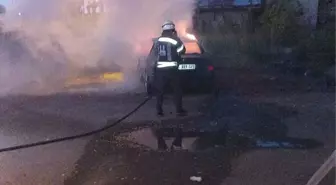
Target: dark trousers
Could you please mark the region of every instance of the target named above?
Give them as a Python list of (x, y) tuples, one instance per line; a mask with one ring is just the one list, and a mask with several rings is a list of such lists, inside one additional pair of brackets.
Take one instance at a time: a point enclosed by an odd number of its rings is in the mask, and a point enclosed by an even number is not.
[(157, 99), (156, 108), (158, 112), (163, 112), (162, 107), (164, 98), (164, 94), (165, 94), (169, 85), (173, 88), (174, 94), (174, 100), (177, 113), (178, 112), (182, 111), (182, 88), (180, 82), (180, 77), (178, 71), (165, 71), (163, 70), (161, 71), (157, 70), (155, 76), (156, 96)]

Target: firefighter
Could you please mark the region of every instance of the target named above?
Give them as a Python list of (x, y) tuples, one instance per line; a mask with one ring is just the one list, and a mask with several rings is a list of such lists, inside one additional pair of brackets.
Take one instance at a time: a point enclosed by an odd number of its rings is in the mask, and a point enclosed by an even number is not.
[(174, 91), (174, 98), (177, 116), (184, 116), (188, 113), (182, 108), (182, 90), (180, 82), (180, 78), (178, 70), (178, 66), (181, 60), (181, 55), (185, 53), (185, 47), (183, 43), (177, 35), (175, 28), (175, 24), (171, 21), (166, 21), (162, 26), (162, 33), (160, 37), (156, 41), (154, 44), (155, 54), (156, 59), (154, 66), (154, 82), (156, 93), (157, 102), (156, 107), (158, 117), (159, 116), (164, 116), (162, 107), (164, 94), (168, 85), (171, 85)]

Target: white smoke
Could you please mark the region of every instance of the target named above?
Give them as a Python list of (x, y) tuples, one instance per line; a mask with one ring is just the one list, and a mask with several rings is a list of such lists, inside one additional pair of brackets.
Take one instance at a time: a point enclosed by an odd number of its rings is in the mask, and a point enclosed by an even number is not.
[[(151, 38), (158, 36), (162, 24), (166, 19), (184, 23), (190, 23), (193, 9), (193, 0), (115, 0), (105, 1), (106, 12), (98, 18), (90, 17), (83, 17), (79, 13), (82, 0), (22, 0), (16, 2), (15, 6), (10, 8), (4, 22), (6, 34), (1, 33), (0, 48), (0, 94), (6, 94), (16, 92), (55, 90), (62, 87), (64, 81), (84, 68), (117, 63), (126, 74), (134, 74), (134, 70), (137, 63), (138, 51), (150, 47)], [(128, 76), (124, 82), (127, 87), (134, 86), (128, 84), (137, 81)]]

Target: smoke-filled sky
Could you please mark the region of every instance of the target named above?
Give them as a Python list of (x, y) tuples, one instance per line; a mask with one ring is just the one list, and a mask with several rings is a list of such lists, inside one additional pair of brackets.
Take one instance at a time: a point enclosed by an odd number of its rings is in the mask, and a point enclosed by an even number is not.
[(4, 5), (8, 5), (10, 1), (11, 0), (0, 0), (0, 4)]
[[(4, 22), (6, 32), (15, 33), (15, 37), (5, 38), (6, 42), (0, 46), (0, 92), (8, 93), (17, 89), (23, 92), (30, 82), (43, 87), (47, 84), (52, 84), (56, 81), (60, 83), (84, 68), (104, 66), (114, 63), (120, 66), (125, 73), (134, 70), (139, 55), (138, 50), (145, 51), (151, 44), (151, 38), (159, 35), (162, 23), (166, 20), (172, 20), (177, 22), (178, 28), (185, 28), (191, 19), (193, 4), (193, 0), (121, 0), (105, 1), (109, 11), (98, 18), (83, 18), (79, 13), (78, 0), (17, 0), (18, 6), (10, 10)], [(23, 13), (18, 17), (18, 12)]]

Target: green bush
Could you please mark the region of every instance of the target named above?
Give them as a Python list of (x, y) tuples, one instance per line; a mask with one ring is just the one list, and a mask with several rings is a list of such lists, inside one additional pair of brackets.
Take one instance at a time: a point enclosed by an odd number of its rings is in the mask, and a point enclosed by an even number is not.
[(322, 73), (326, 70), (331, 66), (335, 64), (335, 27), (329, 27), (319, 30), (315, 30), (311, 35), (309, 39), (303, 40), (300, 43), (297, 55), (298, 55), (298, 60), (305, 61), (305, 65), (306, 65), (308, 69), (315, 71), (318, 73)]
[(212, 34), (210, 35), (203, 35), (202, 38), (202, 44), (206, 51), (215, 58), (221, 61), (221, 63), (217, 63), (217, 65), (229, 67), (239, 67), (248, 65), (248, 61), (246, 56), (242, 50), (244, 42), (244, 38), (240, 38), (236, 36), (238, 35), (232, 34), (224, 34), (226, 35), (218, 34)]
[[(240, 66), (268, 65), (275, 60), (280, 60), (289, 58), (297, 65), (301, 65), (312, 70), (321, 71), (333, 64), (335, 60), (335, 26), (333, 21), (333, 25), (319, 30), (313, 30), (311, 26), (306, 24), (302, 17), (303, 9), (298, 0), (282, 0), (280, 1), (274, 1), (267, 6), (261, 16), (256, 20), (258, 27), (255, 27), (253, 32), (247, 32), (246, 26), (247, 22), (245, 22), (241, 25), (234, 25), (233, 21), (227, 20), (218, 23), (216, 28), (210, 33), (203, 35), (202, 40), (204, 46), (213, 56), (224, 58), (219, 65), (230, 66)], [(289, 54), (285, 52), (285, 48), (291, 48), (290, 57), (284, 56)]]
[(303, 11), (302, 6), (298, 0), (282, 0), (280, 1), (275, 1), (269, 4), (262, 15), (259, 20), (261, 25), (260, 30), (269, 41), (270, 47), (275, 46), (282, 45), (280, 46), (290, 47), (294, 45), (303, 37), (307, 37), (307, 33), (305, 33), (305, 27), (300, 22)]

